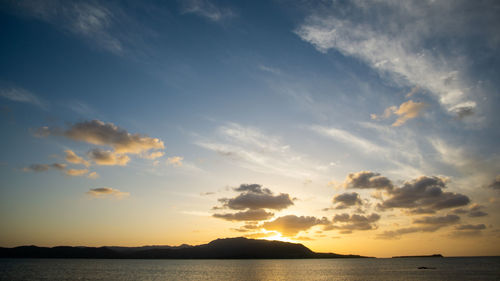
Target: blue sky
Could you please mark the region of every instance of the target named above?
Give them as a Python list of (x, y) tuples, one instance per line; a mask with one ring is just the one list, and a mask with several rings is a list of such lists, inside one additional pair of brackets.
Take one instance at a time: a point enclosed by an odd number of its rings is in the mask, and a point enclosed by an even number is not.
[[(498, 150), (499, 63), (498, 4), (494, 1), (254, 1), (250, 2), (185, 0), (179, 1), (5, 1), (0, 4), (0, 62), (0, 127), (2, 131), (0, 167), (0, 226), (7, 231), (0, 235), (1, 246), (29, 244), (52, 245), (123, 245), (203, 243), (221, 236), (241, 236), (298, 241), (315, 249), (381, 256), (417, 252), (416, 241), (429, 241), (428, 252), (437, 247), (450, 254), (498, 254), (498, 228), (500, 157)], [(283, 205), (246, 205), (238, 210), (229, 199), (282, 200), (281, 193), (292, 198)], [(261, 188), (245, 188), (254, 183)]]

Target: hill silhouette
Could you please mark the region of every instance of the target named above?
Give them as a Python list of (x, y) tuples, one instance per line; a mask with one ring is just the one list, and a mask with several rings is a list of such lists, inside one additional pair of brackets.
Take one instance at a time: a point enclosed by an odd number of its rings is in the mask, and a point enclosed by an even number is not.
[(73, 247), (65, 246), (51, 247), (23, 246), (12, 248), (0, 248), (0, 258), (83, 258), (106, 259), (296, 259), (319, 258), (360, 258), (363, 256), (353, 255), (345, 255), (330, 253), (317, 253), (312, 251), (308, 248), (301, 244), (275, 241), (250, 239), (240, 237), (234, 238), (217, 239), (209, 243), (195, 246), (184, 245), (178, 246), (111, 247)]

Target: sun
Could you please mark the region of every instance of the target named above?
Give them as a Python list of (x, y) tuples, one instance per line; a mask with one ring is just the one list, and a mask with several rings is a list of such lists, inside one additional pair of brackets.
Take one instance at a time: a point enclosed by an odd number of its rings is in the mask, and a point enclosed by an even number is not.
[(280, 232), (274, 231), (264, 231), (265, 234), (270, 234), (270, 236), (262, 237), (261, 239), (265, 240), (280, 241), (284, 242), (297, 243), (297, 241), (295, 241), (287, 237), (283, 236)]

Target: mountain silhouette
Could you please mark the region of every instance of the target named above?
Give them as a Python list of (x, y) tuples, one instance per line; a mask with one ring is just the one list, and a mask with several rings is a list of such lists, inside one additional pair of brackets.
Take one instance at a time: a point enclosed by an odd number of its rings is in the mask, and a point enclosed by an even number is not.
[(241, 237), (233, 238), (217, 239), (209, 243), (195, 246), (186, 245), (176, 246), (154, 246), (132, 247), (77, 247), (61, 246), (49, 248), (45, 247), (29, 246), (23, 246), (12, 248), (0, 248), (0, 258), (82, 258), (105, 259), (296, 259), (319, 258), (360, 258), (363, 256), (353, 255), (345, 255), (330, 253), (317, 253), (312, 251), (308, 248), (301, 244), (277, 241), (249, 239)]

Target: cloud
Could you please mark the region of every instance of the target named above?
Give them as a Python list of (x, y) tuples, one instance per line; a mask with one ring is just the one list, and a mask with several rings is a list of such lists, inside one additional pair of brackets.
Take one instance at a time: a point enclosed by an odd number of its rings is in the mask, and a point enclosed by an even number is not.
[(87, 177), (91, 179), (95, 179), (99, 178), (99, 174), (96, 172), (92, 172), (88, 174)]
[(481, 230), (486, 229), (486, 226), (483, 224), (472, 225), (468, 224), (469, 225), (460, 225), (455, 227), (456, 230)]
[(177, 166), (181, 166), (183, 165), (182, 160), (183, 162), (183, 157), (177, 156), (173, 156), (175, 157), (171, 157), (167, 158), (166, 163), (169, 165)]
[(328, 222), (325, 218), (321, 219), (311, 216), (306, 216), (286, 215), (288, 216), (279, 217), (272, 221), (263, 223), (261, 226), (267, 230), (276, 231), (280, 232), (282, 235), (291, 237), (297, 235), (300, 231), (304, 231), (309, 229), (314, 226), (322, 224), (327, 224)]
[(69, 169), (65, 171), (65, 174), (71, 176), (82, 176), (88, 173), (90, 171), (87, 169)]
[(117, 6), (106, 6), (103, 2), (87, 1), (61, 1), (56, 0), (52, 1), (23, 1), (18, 3), (17, 7), (21, 8), (27, 15), (42, 21), (47, 22), (57, 27), (70, 32), (84, 39), (93, 43), (100, 48), (115, 54), (122, 54), (124, 51), (124, 38), (120, 38), (114, 29), (119, 23), (123, 11)]
[(308, 128), (319, 134), (337, 141), (356, 147), (357, 149), (361, 149), (365, 151), (371, 152), (378, 151), (384, 151), (384, 149), (378, 145), (371, 142), (363, 138), (356, 136), (352, 134), (347, 131), (336, 128), (327, 127), (315, 125)]
[(469, 204), (470, 200), (466, 195), (450, 192), (443, 192), (442, 189), (447, 187), (443, 178), (422, 176), (419, 178), (405, 182), (402, 187), (393, 189), (387, 192), (390, 196), (390, 197), (377, 206), (382, 209), (391, 208), (423, 208), (427, 209), (438, 210), (463, 206)]
[(267, 212), (263, 209), (250, 209), (250, 210), (234, 213), (217, 214), (217, 213), (212, 215), (214, 216), (212, 217), (219, 218), (231, 221), (256, 221), (267, 220), (274, 216), (274, 214), (270, 212)]
[(87, 167), (90, 166), (90, 163), (81, 157), (77, 155), (71, 150), (67, 149), (69, 150), (65, 150), (65, 159), (68, 163), (77, 164), (81, 164), (87, 166)]
[(154, 152), (153, 152), (149, 154), (143, 156), (143, 158), (149, 159), (153, 160), (161, 157), (164, 156), (164, 152), (162, 151), (156, 151)]
[(110, 198), (110, 197), (114, 198), (121, 199), (130, 195), (130, 193), (120, 191), (120, 190), (108, 187), (100, 187), (102, 188), (98, 188), (90, 189), (86, 194), (95, 198)]
[(360, 171), (362, 172), (352, 173), (348, 174), (343, 184), (344, 188), (363, 189), (379, 189), (392, 190), (394, 186), (391, 181), (387, 178), (382, 176), (378, 173), (373, 172), (369, 171)]
[(280, 138), (251, 127), (247, 127), (234, 123), (228, 123), (227, 125), (218, 127), (216, 131), (216, 136), (211, 139), (201, 139), (194, 143), (199, 146), (213, 151), (217, 153), (228, 161), (247, 169), (262, 173), (271, 174), (294, 178), (302, 180), (307, 179), (315, 179), (319, 177), (318, 172), (318, 163), (313, 162), (303, 155), (293, 151), (290, 146), (282, 142)]
[(358, 205), (362, 205), (362, 202), (360, 197), (358, 193), (354, 192), (350, 193), (345, 193), (338, 195), (333, 198), (333, 203), (338, 203), (338, 205), (334, 208), (339, 209), (344, 209), (353, 206)]
[(5, 89), (0, 89), (0, 97), (13, 101), (18, 102), (26, 103), (34, 105), (44, 110), (48, 110), (48, 104), (44, 101), (32, 93), (27, 90), (19, 88), (3, 88)]
[(426, 226), (424, 227), (414, 227), (400, 228), (395, 230), (385, 231), (382, 233), (377, 234), (376, 238), (379, 239), (398, 239), (403, 235), (412, 233), (423, 232), (433, 232), (437, 231), (440, 227), (432, 226)]
[(500, 175), (497, 175), (494, 181), (491, 182), (488, 186), (489, 188), (497, 190), (500, 190)]
[(182, 14), (191, 13), (203, 17), (211, 21), (216, 22), (230, 18), (234, 17), (236, 15), (231, 9), (227, 8), (219, 7), (207, 0), (181, 0)]
[(421, 111), (427, 106), (425, 103), (419, 102), (414, 102), (411, 100), (408, 101), (403, 103), (400, 106), (394, 113), (395, 114), (399, 116), (398, 119), (391, 125), (396, 127), (402, 125), (407, 121), (411, 119), (415, 118), (419, 116)]
[[(476, 4), (472, 9), (467, 1), (418, 1), (414, 2), (380, 1), (369, 2), (354, 1), (343, 4), (327, 4), (316, 10), (312, 10), (304, 22), (294, 31), (301, 39), (313, 45), (319, 51), (326, 54), (331, 48), (347, 56), (357, 58), (393, 81), (404, 86), (417, 86), (435, 96), (443, 107), (450, 113), (459, 114), (466, 108), (475, 108), (476, 104), (465, 71), (469, 66), (466, 54), (459, 43), (455, 46), (446, 44), (438, 45), (434, 43), (438, 39), (446, 41), (459, 38), (463, 41), (469, 35), (476, 39), (475, 44), (483, 44), (487, 49), (498, 45), (498, 36), (493, 28), (498, 22), (488, 4)], [(485, 22), (483, 31), (475, 28), (477, 22)], [(471, 9), (478, 12), (465, 14), (461, 11)], [(429, 39), (433, 38), (432, 45)]]
[(356, 230), (371, 230), (376, 228), (375, 222), (377, 222), (380, 218), (379, 214), (373, 213), (367, 216), (355, 214), (350, 214), (344, 213), (342, 214), (336, 214), (333, 219), (331, 225), (327, 225), (323, 230), (340, 230), (341, 233), (346, 234), (351, 233)]
[(54, 164), (33, 164), (27, 167), (23, 168), (24, 171), (43, 172), (47, 171), (50, 169), (63, 170), (66, 168), (66, 164), (56, 163), (52, 163)]
[(443, 226), (456, 223), (460, 220), (460, 216), (454, 215), (448, 214), (450, 215), (442, 216), (428, 216), (421, 218), (413, 220), (413, 223), (419, 224), (432, 225), (436, 225)]
[[(151, 138), (147, 136), (138, 134), (132, 134), (112, 123), (107, 123), (97, 120), (92, 120), (74, 124), (60, 134), (72, 140), (86, 142), (91, 144), (109, 146), (113, 148), (116, 153), (138, 154), (146, 152), (152, 149), (164, 149), (164, 144), (159, 138)], [(52, 130), (52, 134), (56, 133), (57, 135), (58, 130)]]
[(266, 209), (281, 210), (293, 205), (294, 204), (289, 194), (281, 193), (277, 195), (273, 195), (268, 189), (264, 189), (270, 192), (260, 192), (262, 191), (255, 192), (251, 190), (247, 190), (241, 193), (233, 198), (222, 198), (218, 200), (223, 204), (223, 208), (224, 207), (235, 210), (252, 209), (260, 209), (264, 208)]
[(98, 165), (114, 165), (125, 166), (130, 160), (130, 158), (126, 155), (119, 154), (112, 152), (114, 151), (110, 151), (102, 150), (97, 148), (92, 150), (87, 153), (87, 156)]
[(410, 99), (409, 101), (402, 103), (399, 107), (393, 106), (386, 108), (383, 115), (379, 116), (374, 114), (371, 115), (371, 119), (377, 120), (381, 119), (385, 119), (389, 118), (393, 114), (399, 116), (396, 121), (391, 126), (396, 127), (403, 125), (407, 121), (414, 118), (418, 117), (423, 109), (427, 106), (425, 103), (419, 102), (414, 102)]

